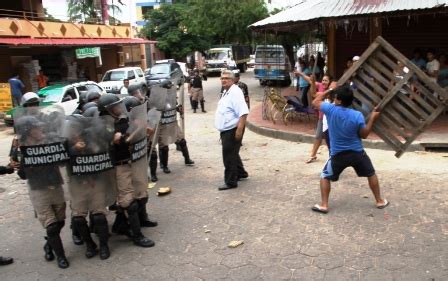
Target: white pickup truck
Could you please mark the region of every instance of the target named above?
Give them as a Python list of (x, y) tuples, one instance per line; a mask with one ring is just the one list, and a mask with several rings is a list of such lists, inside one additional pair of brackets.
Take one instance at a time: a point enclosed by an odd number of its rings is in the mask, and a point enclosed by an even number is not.
[(106, 90), (107, 94), (108, 93), (120, 94), (120, 90), (123, 86), (123, 79), (129, 79), (129, 85), (139, 85), (141, 88), (144, 95), (146, 95), (148, 89), (146, 80), (143, 72), (140, 67), (123, 67), (125, 68), (120, 68), (108, 70), (104, 75), (102, 80), (99, 84), (102, 88)]

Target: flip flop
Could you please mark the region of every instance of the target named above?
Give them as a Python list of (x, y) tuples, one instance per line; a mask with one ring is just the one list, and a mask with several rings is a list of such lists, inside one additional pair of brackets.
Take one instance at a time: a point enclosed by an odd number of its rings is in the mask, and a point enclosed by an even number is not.
[(376, 208), (381, 209), (383, 209), (387, 207), (390, 203), (388, 200), (384, 199), (384, 204), (379, 206), (376, 206)]
[(311, 208), (312, 210), (313, 211), (324, 214), (327, 214), (328, 213), (328, 209), (325, 209), (320, 206), (320, 205), (317, 204), (315, 205)]
[(313, 156), (315, 157), (311, 157), (306, 161), (304, 162), (307, 164), (311, 163), (317, 160), (317, 156)]

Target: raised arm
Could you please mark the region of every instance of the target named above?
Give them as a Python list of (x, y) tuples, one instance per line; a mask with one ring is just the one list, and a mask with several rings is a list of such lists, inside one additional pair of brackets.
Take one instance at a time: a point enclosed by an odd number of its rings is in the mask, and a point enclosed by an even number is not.
[(373, 125), (377, 118), (379, 117), (380, 113), (377, 109), (376, 107), (372, 112), (368, 121), (365, 127), (360, 129), (359, 134), (359, 136), (363, 139), (367, 138), (373, 128)]

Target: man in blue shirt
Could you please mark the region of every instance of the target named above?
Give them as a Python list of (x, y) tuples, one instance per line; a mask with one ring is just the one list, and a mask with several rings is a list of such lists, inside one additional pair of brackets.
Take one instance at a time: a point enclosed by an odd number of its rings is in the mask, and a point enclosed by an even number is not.
[(25, 87), (21, 80), (20, 81), (19, 76), (18, 74), (14, 74), (13, 77), (8, 80), (10, 87), (12, 96), (13, 106), (15, 107), (19, 105), (20, 105), (22, 96), (23, 90)]
[[(372, 130), (374, 122), (379, 117), (379, 112), (375, 110), (371, 113), (370, 118), (366, 126), (362, 113), (353, 109), (349, 108), (352, 104), (353, 100), (353, 92), (347, 84), (338, 88), (333, 92), (335, 99), (334, 104), (323, 102), (324, 98), (324, 93), (319, 93), (311, 104), (326, 115), (328, 124), (330, 139), (330, 158), (325, 165), (321, 175), (320, 185), (322, 202), (312, 207), (312, 210), (321, 213), (328, 213), (328, 201), (331, 188), (331, 181), (337, 181), (345, 168), (349, 167), (353, 167), (359, 177), (367, 177), (369, 186), (373, 193), (376, 201), (376, 207), (382, 209), (388, 206), (389, 202), (381, 197), (378, 179), (370, 159), (364, 150), (362, 145), (361, 138), (366, 138)], [(311, 94), (315, 93), (315, 87), (312, 82), (311, 89)]]

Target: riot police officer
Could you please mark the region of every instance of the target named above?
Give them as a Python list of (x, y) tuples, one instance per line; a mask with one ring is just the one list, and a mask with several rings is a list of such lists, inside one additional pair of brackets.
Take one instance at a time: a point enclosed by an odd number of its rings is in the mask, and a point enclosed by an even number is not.
[(206, 113), (204, 103), (205, 103), (204, 98), (202, 82), (202, 80), (206, 80), (206, 77), (201, 77), (198, 69), (195, 69), (193, 78), (191, 78), (189, 85), (189, 90), (191, 93), (193, 111), (195, 114), (198, 107), (199, 102), (203, 113)]
[[(63, 110), (56, 107), (46, 108), (46, 112), (52, 112), (45, 114), (37, 107), (28, 107), (29, 104), (33, 104), (32, 99), (30, 99), (21, 104), (25, 107), (17, 109), (14, 115), (15, 123), (15, 127), (22, 157), (21, 162), (23, 167), (24, 173), (22, 177), (26, 177), (29, 190), (29, 195), (37, 217), (42, 225), (46, 229), (47, 241), (44, 246), (45, 258), (48, 261), (54, 260), (56, 255), (57, 263), (60, 268), (65, 268), (69, 267), (69, 263), (66, 257), (61, 238), (59, 234), (65, 223), (65, 214), (66, 206), (63, 189), (62, 190), (63, 180), (59, 165), (63, 162), (68, 160), (68, 156), (63, 143), (60, 137), (64, 121)], [(48, 153), (45, 151), (52, 151), (55, 153)]]
[(114, 130), (112, 144), (112, 150), (115, 168), (115, 176), (118, 192), (117, 201), (119, 208), (124, 212), (119, 216), (126, 215), (130, 230), (129, 235), (135, 244), (142, 247), (151, 247), (155, 245), (153, 241), (143, 235), (141, 229), (139, 215), (140, 206), (135, 197), (135, 188), (132, 182), (132, 166), (128, 130), (130, 125), (128, 116), (122, 99), (115, 95), (111, 94), (101, 95), (98, 104), (100, 115), (107, 115), (114, 119)]
[(147, 131), (149, 129), (147, 126), (146, 115), (147, 108), (146, 103), (141, 104), (141, 100), (134, 96), (129, 96), (124, 98), (125, 107), (129, 114), (131, 127), (129, 131), (133, 132), (130, 138), (131, 153), (138, 156), (131, 157), (132, 163), (132, 183), (134, 187), (134, 196), (139, 204), (139, 218), (141, 227), (154, 227), (159, 224), (155, 221), (150, 220), (147, 212), (146, 205), (148, 201), (148, 194), (147, 190), (148, 182), (148, 177), (146, 172), (148, 140)]
[(87, 223), (86, 218), (89, 213), (94, 232), (99, 236), (99, 255), (102, 260), (109, 258), (110, 254), (108, 243), (109, 236), (108, 227), (108, 223), (106, 218), (108, 202), (108, 198), (114, 198), (113, 194), (117, 194), (111, 179), (113, 176), (113, 166), (109, 152), (110, 140), (107, 135), (113, 136), (107, 133), (107, 128), (112, 126), (112, 122), (109, 118), (111, 124), (107, 126), (106, 121), (102, 118), (89, 118), (79, 115), (71, 115), (66, 122), (66, 135), (68, 142), (68, 148), (70, 155), (69, 176), (70, 180), (68, 185), (71, 197), (72, 221), (73, 227), (82, 238), (86, 245), (86, 258), (92, 258), (98, 253), (97, 246), (90, 234), (91, 230)]

